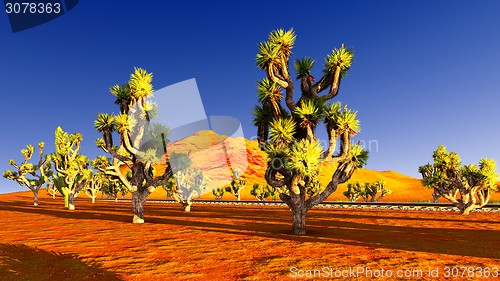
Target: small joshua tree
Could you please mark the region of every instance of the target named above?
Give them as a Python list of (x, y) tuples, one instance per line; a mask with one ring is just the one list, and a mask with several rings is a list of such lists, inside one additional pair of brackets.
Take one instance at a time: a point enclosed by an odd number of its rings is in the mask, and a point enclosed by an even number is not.
[(105, 185), (108, 181), (105, 174), (104, 173), (99, 171), (92, 176), (90, 180), (88, 180), (83, 190), (86, 195), (90, 198), (91, 198), (92, 203), (95, 203), (95, 200), (102, 189), (103, 185)]
[[(265, 176), (267, 182), (270, 186), (280, 189), (280, 198), (292, 211), (292, 230), (294, 234), (302, 235), (306, 233), (306, 212), (325, 200), (337, 189), (338, 185), (347, 181), (356, 169), (366, 165), (368, 154), (360, 145), (351, 145), (351, 138), (360, 131), (356, 113), (345, 106), (342, 111), (341, 103), (325, 104), (338, 94), (341, 80), (350, 68), (353, 58), (353, 52), (343, 46), (326, 56), (322, 77), (318, 81), (310, 74), (315, 62), (310, 58), (297, 59), (293, 65), (297, 74), (296, 78), (300, 83), (301, 96), (296, 102), (294, 98), (295, 88), (293, 76), (291, 75), (289, 63), (296, 37), (293, 30), (286, 31), (281, 29), (270, 33), (268, 40), (260, 43), (257, 58), (257, 66), (265, 72), (266, 77), (257, 84), (257, 89), (260, 105), (254, 109), (254, 124), (258, 124), (258, 138), (261, 147), (265, 147), (268, 157), (268, 161)], [(331, 180), (326, 187), (317, 186), (320, 164), (324, 161), (337, 162), (336, 169), (332, 174)], [(316, 138), (315, 129), (322, 120), (325, 124), (329, 138), (329, 146), (324, 152)], [(335, 156), (336, 144), (340, 138), (340, 151)], [(287, 111), (280, 103), (284, 95)]]
[[(128, 82), (122, 86), (116, 85), (109, 90), (117, 98), (115, 102), (120, 108), (120, 114), (116, 116), (109, 114), (99, 114), (94, 124), (96, 128), (104, 137), (96, 140), (96, 145), (113, 157), (112, 163), (106, 168), (106, 174), (117, 178), (132, 195), (132, 203), (133, 223), (144, 223), (144, 210), (143, 205), (150, 194), (159, 186), (164, 186), (166, 182), (173, 174), (172, 169), (168, 162), (166, 143), (169, 132), (168, 128), (158, 123), (149, 123), (156, 117), (158, 109), (156, 105), (149, 100), (153, 93), (152, 74), (140, 68), (135, 68)], [(116, 130), (120, 136), (120, 147), (114, 146), (112, 134)], [(131, 170), (130, 179), (123, 175), (120, 169), (124, 164)], [(161, 174), (156, 173), (161, 166), (166, 167)]]
[(422, 184), (428, 188), (433, 188), (435, 193), (450, 201), (453, 205), (459, 209), (460, 213), (466, 215), (476, 209), (481, 208), (487, 204), (493, 191), (497, 190), (496, 182), (498, 178), (495, 161), (491, 159), (481, 159), (478, 165), (462, 165), (459, 155), (455, 152), (448, 152), (444, 146), (439, 146), (433, 154), (433, 164), (427, 164), (418, 168), (423, 177)]
[(241, 177), (242, 175), (241, 171), (238, 169), (233, 169), (232, 172), (232, 180), (229, 186), (226, 187), (226, 192), (230, 193), (236, 197), (239, 202), (241, 197), (240, 194), (241, 190), (246, 187), (247, 179)]
[(268, 197), (271, 195), (269, 191), (269, 186), (267, 185), (261, 185), (257, 183), (256, 183), (252, 186), (252, 190), (250, 192), (251, 195), (255, 196), (258, 201), (263, 201)]
[(343, 194), (348, 200), (348, 201), (353, 202), (357, 201), (358, 199), (364, 195), (364, 192), (365, 188), (358, 182), (357, 182), (354, 184), (349, 183), (347, 186), (347, 191), (344, 191)]
[(38, 206), (38, 193), (43, 184), (48, 181), (52, 173), (50, 170), (51, 166), (50, 157), (47, 155), (43, 157), (44, 142), (38, 142), (39, 154), (39, 160), (37, 164), (28, 163), (28, 161), (32, 159), (34, 152), (34, 147), (28, 144), (26, 149), (22, 149), (21, 154), (25, 157), (20, 166), (12, 159), (8, 161), (10, 165), (17, 169), (17, 172), (9, 170), (4, 171), (3, 177), (17, 182), (19, 185), (28, 187), (33, 192), (34, 198), (34, 206)]
[(195, 194), (200, 195), (206, 188), (208, 184), (209, 180), (203, 173), (200, 169), (188, 169), (185, 171), (178, 171), (175, 175), (174, 173), (175, 183), (171, 186), (167, 186), (167, 188), (172, 190), (173, 197), (177, 202), (181, 203), (183, 207), (185, 212), (189, 212), (192, 204), (192, 199)]
[(55, 151), (51, 157), (57, 174), (53, 178), (54, 184), (58, 190), (64, 197), (65, 206), (70, 210), (75, 210), (75, 204), (74, 199), (85, 186), (87, 181), (91, 179), (93, 172), (92, 170), (88, 168), (89, 160), (87, 157), (79, 153), (82, 138), (82, 134), (69, 134), (63, 131), (61, 127), (57, 127), (55, 133)]
[[(385, 187), (385, 182), (382, 180), (378, 180), (374, 182), (370, 184), (371, 183), (365, 183), (365, 187), (361, 195), (364, 198), (365, 202), (377, 202), (379, 201), (386, 196), (392, 193), (390, 192), (393, 192)], [(378, 193), (378, 198), (377, 196)]]
[(172, 176), (166, 183), (164, 187), (164, 191), (165, 189), (167, 199), (174, 199), (174, 194), (176, 191), (176, 182), (174, 178)]
[(212, 190), (212, 194), (213, 194), (216, 200), (221, 200), (225, 192), (225, 189), (223, 188), (216, 188)]

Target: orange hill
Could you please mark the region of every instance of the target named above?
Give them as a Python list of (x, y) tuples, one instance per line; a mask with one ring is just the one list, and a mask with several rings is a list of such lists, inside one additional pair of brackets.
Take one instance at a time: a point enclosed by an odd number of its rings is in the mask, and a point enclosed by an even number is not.
[[(226, 186), (231, 178), (226, 161), (226, 156), (219, 143), (224, 142), (232, 168), (237, 168), (245, 172), (242, 176), (248, 180), (247, 186), (241, 191), (241, 198), (252, 200), (256, 198), (249, 194), (253, 183), (267, 184), (264, 178), (266, 166), (266, 154), (258, 148), (257, 140), (248, 140), (240, 137), (232, 138), (215, 134), (211, 131), (200, 131), (191, 136), (169, 145), (169, 151), (188, 153), (193, 161), (193, 166), (198, 166), (211, 179), (209, 189)], [(365, 169), (359, 169), (354, 174), (349, 182), (372, 182), (378, 179), (384, 180), (388, 188), (392, 190), (392, 194), (385, 197), (382, 201), (404, 201), (408, 202), (432, 200), (432, 191), (424, 187), (418, 179), (392, 171), (377, 171)], [(324, 162), (321, 169), (320, 179), (324, 186), (328, 183), (332, 174), (335, 170), (335, 164)], [(347, 189), (347, 183), (339, 186), (338, 190), (331, 195), (327, 200), (346, 200), (342, 193)], [(165, 192), (160, 188), (151, 195), (152, 198), (165, 198)], [(212, 192), (202, 195), (202, 199), (214, 199)], [(500, 193), (496, 193), (491, 200), (500, 200)], [(223, 199), (235, 199), (231, 194), (225, 194)]]

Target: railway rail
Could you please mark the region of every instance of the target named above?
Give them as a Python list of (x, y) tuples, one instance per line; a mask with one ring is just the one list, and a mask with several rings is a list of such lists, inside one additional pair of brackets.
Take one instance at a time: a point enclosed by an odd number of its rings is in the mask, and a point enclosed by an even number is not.
[[(439, 203), (417, 202), (357, 202), (335, 201), (326, 201), (319, 204), (314, 208), (322, 209), (325, 208), (348, 209), (371, 209), (394, 210), (416, 210), (439, 211), (456, 211), (457, 209), (450, 203)], [(287, 206), (284, 202), (278, 200), (274, 201), (241, 200), (193, 200), (193, 205), (199, 204), (208, 205), (250, 206), (276, 206), (274, 207)], [(475, 212), (500, 212), (500, 204), (496, 203), (490, 203), (480, 209), (475, 210)], [(149, 199), (145, 202), (156, 204), (179, 204), (176, 200)], [(131, 199), (118, 199), (118, 202), (131, 202)], [(113, 199), (100, 199), (98, 200), (111, 201), (116, 201)]]

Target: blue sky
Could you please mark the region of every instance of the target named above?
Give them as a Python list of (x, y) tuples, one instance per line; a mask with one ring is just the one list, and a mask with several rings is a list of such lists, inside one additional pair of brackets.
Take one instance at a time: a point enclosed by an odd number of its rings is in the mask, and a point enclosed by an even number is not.
[[(286, 1), (213, 1), (209, 2), (159, 1), (81, 1), (72, 11), (57, 19), (26, 31), (12, 33), (5, 13), (0, 11), (0, 59), (3, 133), (0, 142), (0, 170), (8, 169), (7, 159), (21, 160), (19, 150), (29, 143), (46, 142), (48, 152), (53, 152), (53, 132), (58, 125), (71, 132), (82, 132), (84, 139), (82, 152), (91, 157), (101, 154), (93, 142), (100, 135), (92, 128), (96, 113), (119, 111), (107, 89), (115, 84), (126, 82), (135, 65), (154, 73), (154, 85), (156, 89), (196, 77), (207, 115), (230, 115), (241, 120), (247, 139), (257, 134), (251, 123), (251, 111), (257, 101), (255, 83), (265, 74), (254, 66), (258, 42), (265, 40), (269, 31), (278, 28), (294, 28), (298, 37), (293, 52), (296, 59), (307, 55), (317, 61), (314, 76), (319, 77), (324, 56), (343, 43), (355, 49), (355, 62), (342, 83), (339, 95), (335, 98), (357, 110), (363, 128), (357, 139), (379, 143), (377, 151), (373, 145), (367, 169), (393, 170), (417, 177), (417, 167), (431, 160), (431, 152), (441, 143), (460, 154), (464, 163), (477, 162), (480, 158), (487, 157), (500, 161), (500, 120), (498, 112), (500, 97), (500, 32), (500, 1), (325, 1), (326, 4)], [(0, 178), (0, 192), (22, 190), (16, 184)]]

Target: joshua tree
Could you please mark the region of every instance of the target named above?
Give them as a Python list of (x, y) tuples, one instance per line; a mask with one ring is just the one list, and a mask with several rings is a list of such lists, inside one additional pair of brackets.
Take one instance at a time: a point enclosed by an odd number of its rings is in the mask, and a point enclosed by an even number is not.
[(69, 134), (63, 131), (61, 127), (57, 127), (55, 133), (55, 151), (51, 157), (57, 174), (53, 178), (54, 184), (58, 190), (64, 197), (65, 206), (70, 210), (75, 210), (75, 204), (74, 199), (85, 186), (87, 181), (91, 179), (93, 172), (92, 170), (88, 168), (89, 160), (87, 157), (79, 153), (82, 138), (82, 134)]
[[(120, 114), (116, 116), (108, 114), (99, 114), (95, 123), (95, 127), (104, 137), (96, 140), (97, 145), (113, 157), (112, 163), (106, 168), (106, 174), (117, 178), (132, 195), (132, 210), (134, 223), (144, 223), (144, 210), (143, 206), (147, 196), (153, 192), (157, 186), (163, 186), (173, 173), (171, 167), (167, 162), (166, 140), (169, 133), (169, 129), (159, 124), (149, 123), (157, 115), (157, 106), (147, 99), (153, 95), (152, 74), (140, 68), (136, 68), (131, 76), (129, 82), (122, 86), (116, 85), (110, 89), (111, 93), (117, 97), (116, 103), (120, 105)], [(111, 132), (116, 130), (120, 136), (120, 146), (115, 148)], [(120, 170), (121, 165), (130, 168), (130, 179), (125, 176)], [(160, 167), (167, 167), (159, 175)]]
[(225, 189), (223, 188), (215, 188), (217, 189), (213, 189), (212, 192), (216, 200), (221, 200), (225, 192)]
[[(365, 202), (377, 202), (387, 195), (391, 194), (392, 191), (386, 188), (385, 186), (385, 182), (382, 180), (378, 180), (374, 182), (370, 184), (371, 183), (365, 183), (365, 187), (361, 195), (364, 198)], [(378, 196), (377, 198), (377, 194), (379, 194)]]
[(95, 203), (95, 199), (97, 198), (98, 194), (102, 189), (102, 188), (108, 181), (107, 177), (104, 173), (99, 171), (92, 176), (90, 180), (88, 180), (83, 190), (86, 195), (92, 200), (92, 203)]
[(246, 187), (247, 179), (241, 177), (242, 175), (241, 171), (238, 169), (233, 169), (232, 172), (232, 180), (229, 186), (226, 187), (226, 192), (230, 193), (236, 197), (239, 202), (241, 197), (240, 195), (240, 191), (244, 188)]
[[(300, 85), (301, 96), (296, 102), (294, 98), (295, 84), (289, 69), (289, 62), (296, 37), (292, 30), (287, 31), (280, 29), (270, 33), (268, 40), (259, 44), (259, 52), (257, 56), (257, 66), (266, 72), (266, 77), (258, 85), (258, 93), (262, 110), (272, 113), (272, 121), (267, 124), (259, 124), (262, 128), (258, 132), (260, 142), (265, 142), (268, 159), (267, 169), (265, 175), (267, 183), (274, 188), (280, 188), (280, 197), (292, 211), (292, 233), (301, 235), (306, 233), (306, 214), (309, 209), (322, 202), (337, 189), (338, 185), (347, 181), (356, 169), (366, 164), (368, 153), (358, 145), (351, 145), (351, 137), (359, 131), (359, 122), (356, 118), (356, 112), (351, 111), (345, 107), (342, 113), (340, 104), (327, 105), (327, 102), (336, 96), (342, 79), (350, 68), (353, 58), (353, 52), (343, 46), (339, 49), (335, 49), (326, 57), (322, 76), (316, 83), (311, 71), (315, 62), (309, 58), (303, 58), (295, 61), (294, 65)], [(336, 169), (326, 187), (318, 187), (319, 168), (322, 161), (332, 161), (337, 163)], [(318, 124), (324, 120), (328, 131), (330, 146), (325, 152), (316, 139), (315, 130)], [(340, 137), (341, 147), (338, 155), (333, 155), (336, 142)], [(284, 93), (288, 111), (280, 105)], [(269, 127), (269, 140), (265, 137)], [(260, 112), (256, 119), (262, 120)]]
[(269, 186), (267, 185), (261, 185), (257, 183), (256, 182), (253, 186), (251, 191), (250, 192), (251, 195), (255, 196), (258, 201), (263, 201), (268, 197), (271, 195), (269, 191)]
[(28, 161), (32, 159), (34, 153), (34, 149), (33, 145), (28, 144), (26, 149), (22, 149), (21, 154), (25, 157), (20, 166), (12, 159), (8, 161), (10, 165), (17, 169), (17, 172), (9, 170), (7, 170), (3, 173), (3, 177), (17, 182), (19, 185), (28, 187), (33, 192), (34, 198), (34, 206), (38, 206), (38, 193), (43, 184), (48, 181), (52, 173), (50, 170), (51, 167), (50, 156), (47, 155), (43, 157), (44, 142), (38, 142), (39, 154), (39, 160), (37, 164), (28, 163)]
[(495, 161), (491, 159), (481, 159), (478, 165), (462, 165), (459, 155), (455, 152), (448, 152), (444, 146), (439, 146), (433, 154), (434, 163), (418, 167), (423, 178), (422, 183), (429, 188), (433, 188), (435, 193), (450, 201), (454, 206), (458, 208), (461, 214), (468, 214), (475, 209), (480, 208), (487, 204), (493, 191), (497, 190), (496, 182), (498, 178)]
[(206, 188), (208, 184), (209, 180), (203, 173), (200, 169), (188, 169), (185, 171), (179, 171), (174, 175), (175, 183), (167, 187), (167, 189), (170, 189), (173, 195), (174, 200), (182, 204), (185, 212), (190, 212), (190, 208), (192, 203), (192, 199), (195, 194), (200, 195)]
[(347, 191), (344, 191), (343, 194), (349, 201), (354, 202), (364, 195), (365, 187), (361, 186), (362, 185), (358, 182), (357, 182), (354, 184), (349, 183), (347, 186)]

